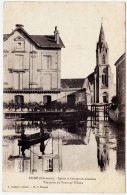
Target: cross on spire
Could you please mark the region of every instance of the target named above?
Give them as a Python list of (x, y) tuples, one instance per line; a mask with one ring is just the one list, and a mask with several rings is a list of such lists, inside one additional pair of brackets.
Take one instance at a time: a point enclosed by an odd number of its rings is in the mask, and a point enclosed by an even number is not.
[(101, 24), (103, 24), (103, 17), (101, 17)]

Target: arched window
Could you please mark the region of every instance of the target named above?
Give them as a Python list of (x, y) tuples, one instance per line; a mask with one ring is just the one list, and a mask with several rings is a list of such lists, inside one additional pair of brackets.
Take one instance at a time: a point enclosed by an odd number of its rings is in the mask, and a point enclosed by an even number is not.
[(105, 56), (103, 54), (102, 60), (102, 64), (105, 64)]
[(103, 72), (102, 77), (102, 83), (103, 85), (108, 87), (108, 73)]
[(104, 86), (104, 74), (102, 74), (102, 83)]
[(106, 85), (106, 74), (103, 73), (102, 76), (102, 84), (105, 85)]

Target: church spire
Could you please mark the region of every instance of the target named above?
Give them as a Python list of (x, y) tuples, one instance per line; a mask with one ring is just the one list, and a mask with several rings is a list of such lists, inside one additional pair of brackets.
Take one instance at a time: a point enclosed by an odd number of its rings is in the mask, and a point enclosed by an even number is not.
[(97, 65), (101, 65), (104, 64), (102, 65), (108, 64), (108, 45), (105, 40), (105, 36), (102, 22), (101, 25), (99, 37), (99, 39), (97, 43), (96, 49), (96, 53)]
[(97, 42), (101, 43), (104, 43), (105, 41), (105, 37), (104, 33), (103, 24), (101, 22), (101, 27), (99, 37), (99, 41)]
[(95, 49), (99, 49), (102, 50), (100, 49), (105, 48), (107, 50), (108, 49), (108, 45), (105, 40), (105, 37), (103, 25), (101, 22), (100, 34), (99, 35), (99, 39), (97, 43), (97, 48)]

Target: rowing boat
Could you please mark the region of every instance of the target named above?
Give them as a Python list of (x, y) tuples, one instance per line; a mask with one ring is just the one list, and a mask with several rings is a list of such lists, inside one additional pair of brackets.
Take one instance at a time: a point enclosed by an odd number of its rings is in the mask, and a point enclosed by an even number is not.
[(18, 146), (24, 146), (24, 147), (36, 144), (42, 142), (46, 140), (50, 137), (49, 133), (45, 133), (41, 134), (39, 133), (35, 133), (37, 134), (27, 135), (28, 136), (24, 135), (26, 136), (22, 139), (18, 140)]

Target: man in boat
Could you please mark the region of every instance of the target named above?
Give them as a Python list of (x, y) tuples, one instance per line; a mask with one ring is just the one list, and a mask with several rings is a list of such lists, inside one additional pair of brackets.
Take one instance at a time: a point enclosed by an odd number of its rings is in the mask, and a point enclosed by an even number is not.
[(26, 139), (26, 135), (24, 134), (25, 130), (23, 128), (21, 135), (21, 139), (24, 140)]
[(21, 148), (22, 155), (25, 156), (25, 153), (24, 152), (26, 148), (23, 146)]
[(40, 135), (41, 137), (44, 133), (44, 126), (46, 123), (44, 121), (40, 120)]
[(40, 145), (40, 153), (41, 151), (44, 156), (45, 153), (44, 152), (45, 148), (44, 141), (42, 141)]

